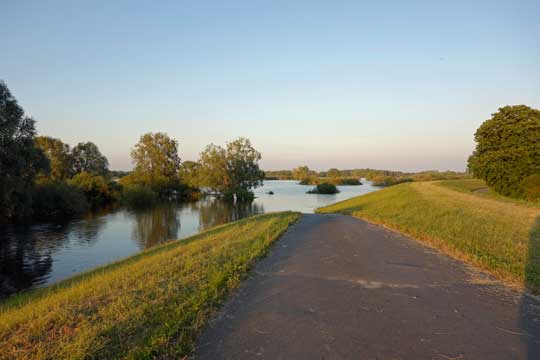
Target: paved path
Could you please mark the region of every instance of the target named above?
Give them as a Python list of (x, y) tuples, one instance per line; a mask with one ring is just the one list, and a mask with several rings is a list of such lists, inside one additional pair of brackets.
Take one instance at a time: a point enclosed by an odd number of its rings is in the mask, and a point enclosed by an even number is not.
[(407, 238), (346, 215), (306, 215), (279, 240), (227, 303), (220, 314), (209, 326), (199, 341), (195, 359), (490, 359), (540, 359), (540, 303), (534, 298), (520, 294), (502, 286), (488, 277)]

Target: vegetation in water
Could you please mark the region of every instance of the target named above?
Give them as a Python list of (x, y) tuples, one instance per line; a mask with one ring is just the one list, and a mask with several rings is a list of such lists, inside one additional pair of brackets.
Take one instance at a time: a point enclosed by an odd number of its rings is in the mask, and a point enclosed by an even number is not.
[(269, 246), (300, 216), (296, 213), (284, 212), (258, 216), (224, 225), (180, 241), (173, 241), (120, 261), (71, 278), (52, 286), (12, 297), (0, 306), (0, 358), (35, 359), (89, 358), (96, 359), (129, 358), (180, 358), (192, 352), (195, 338), (230, 289), (236, 287), (240, 280), (256, 259), (264, 254)]
[(335, 194), (340, 192), (338, 188), (333, 184), (329, 183), (322, 183), (317, 185), (312, 189), (310, 190), (306, 193), (313, 194)]
[(485, 180), (488, 185), (499, 193), (506, 196), (517, 197), (531, 196), (531, 192), (525, 188), (529, 186), (534, 186), (534, 178), (524, 180), (530, 176), (540, 174), (540, 111), (523, 105), (501, 107), (491, 118), (483, 123), (475, 133), (476, 147), (468, 162), (468, 166), (475, 177)]
[(485, 189), (485, 183), (478, 179), (432, 182), (416, 182), (403, 184), (334, 204), (317, 210), (322, 213), (338, 213), (347, 214), (375, 222), (417, 238), (450, 254), (491, 272), (502, 280), (527, 287), (537, 293), (540, 289), (540, 207), (533, 203), (505, 198), (495, 193), (480, 191)]
[(30, 218), (52, 221), (57, 220), (64, 221), (71, 217), (82, 215), (86, 210), (112, 202), (120, 202), (135, 207), (149, 206), (159, 201), (191, 200), (199, 198), (203, 189), (235, 200), (253, 200), (252, 189), (262, 185), (264, 173), (259, 166), (261, 155), (245, 137), (227, 143), (225, 148), (211, 144), (201, 154), (199, 162), (187, 161), (182, 164), (178, 151), (178, 141), (161, 132), (143, 134), (131, 152), (134, 168), (131, 172), (109, 171), (109, 162), (93, 142), (81, 142), (72, 148), (60, 139), (44, 136), (36, 136), (34, 120), (26, 116), (4, 82), (0, 82), (0, 124), (2, 129), (0, 141), (0, 170), (3, 175), (0, 180), (0, 222), (10, 222)]

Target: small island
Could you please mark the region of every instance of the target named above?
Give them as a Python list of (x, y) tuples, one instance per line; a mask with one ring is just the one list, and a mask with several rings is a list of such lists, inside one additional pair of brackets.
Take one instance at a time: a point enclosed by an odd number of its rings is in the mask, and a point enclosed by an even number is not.
[(322, 183), (317, 185), (312, 189), (310, 190), (306, 193), (313, 194), (336, 194), (340, 192), (338, 188), (333, 184), (329, 183)]

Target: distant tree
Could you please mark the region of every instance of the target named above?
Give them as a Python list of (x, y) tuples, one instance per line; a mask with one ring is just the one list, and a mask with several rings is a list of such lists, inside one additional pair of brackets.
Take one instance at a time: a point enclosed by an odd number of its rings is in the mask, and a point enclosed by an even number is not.
[(264, 173), (260, 168), (258, 163), (261, 158), (261, 154), (253, 148), (248, 138), (240, 138), (227, 144), (226, 149), (211, 143), (201, 154), (199, 161), (200, 165), (199, 173), (200, 185), (216, 192), (229, 196), (235, 195), (237, 199), (248, 199), (253, 197), (252, 189), (261, 185), (264, 178)]
[(294, 179), (298, 180), (302, 180), (308, 178), (310, 175), (310, 170), (308, 166), (300, 166), (292, 170), (292, 174)]
[(73, 158), (72, 158), (69, 145), (64, 143), (60, 140), (55, 138), (44, 136), (40, 136), (35, 139), (36, 147), (45, 153), (50, 163), (50, 173), (43, 175), (48, 175), (51, 180), (64, 180), (70, 178), (73, 174)]
[(199, 162), (200, 166), (199, 171), (199, 183), (201, 187), (205, 187), (214, 192), (223, 193), (228, 189), (231, 183), (227, 169), (227, 156), (226, 151), (223, 147), (213, 144), (208, 144), (200, 155)]
[(180, 181), (184, 184), (192, 188), (196, 188), (199, 187), (200, 180), (199, 179), (200, 165), (198, 162), (190, 161), (184, 161), (180, 167), (179, 173)]
[(256, 188), (262, 185), (264, 177), (264, 172), (260, 169), (259, 162), (261, 159), (261, 153), (254, 149), (249, 139), (241, 137), (227, 144), (226, 155), (227, 169), (229, 181), (229, 187), (228, 191), (240, 199), (247, 198), (253, 198), (251, 189)]
[(340, 170), (339, 170), (335, 168), (332, 168), (327, 171), (327, 177), (336, 178), (341, 176)]
[(35, 122), (32, 118), (25, 116), (24, 111), (18, 104), (16, 99), (12, 95), (4, 82), (0, 80), (0, 221), (6, 221), (30, 215), (31, 211), (31, 192), (36, 174), (41, 171), (48, 172), (48, 162), (43, 152), (34, 146), (35, 128)]
[(168, 192), (176, 183), (181, 160), (178, 154), (178, 142), (170, 138), (166, 133), (147, 133), (142, 136), (131, 152), (134, 169), (132, 173), (125, 177), (133, 177), (137, 183), (146, 186), (150, 186), (159, 193)]
[(108, 173), (108, 168), (109, 164), (107, 158), (103, 155), (101, 153), (96, 145), (90, 141), (85, 143), (80, 143), (73, 148), (72, 153), (73, 171), (75, 174), (83, 172), (95, 175), (104, 175)]
[(540, 111), (523, 105), (501, 107), (497, 113), (493, 114), (491, 119), (484, 122), (475, 133), (475, 138), (477, 145), (475, 150), (469, 159), (468, 164), (470, 170), (474, 176), (483, 180), (498, 193), (508, 196), (516, 197), (523, 196), (523, 190), (521, 184), (524, 179), (531, 175), (540, 173)]

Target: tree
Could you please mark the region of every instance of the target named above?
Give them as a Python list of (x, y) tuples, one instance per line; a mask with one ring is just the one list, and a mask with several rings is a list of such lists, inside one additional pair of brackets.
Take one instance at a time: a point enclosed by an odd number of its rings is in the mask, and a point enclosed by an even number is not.
[(200, 166), (199, 173), (200, 185), (209, 189), (227, 196), (235, 196), (240, 200), (253, 198), (253, 194), (251, 190), (261, 185), (264, 178), (264, 173), (260, 168), (258, 163), (261, 158), (261, 154), (253, 148), (248, 138), (240, 138), (227, 144), (226, 148), (213, 144), (208, 145), (201, 155), (199, 160)]
[(73, 178), (68, 181), (68, 184), (76, 188), (84, 194), (89, 204), (93, 206), (101, 205), (112, 198), (112, 192), (106, 179), (100, 175), (95, 175), (84, 171), (76, 174)]
[(12, 95), (4, 82), (0, 80), (0, 221), (12, 220), (30, 215), (31, 211), (31, 190), (33, 186), (35, 177), (38, 172), (48, 170), (48, 162), (43, 152), (34, 146), (35, 128), (35, 122), (32, 118), (25, 116), (24, 111), (18, 104), (16, 99)]
[(107, 158), (103, 156), (96, 145), (91, 142), (80, 143), (72, 149), (73, 172), (76, 174), (83, 172), (95, 175), (104, 175), (108, 173), (108, 168), (109, 164)]
[(497, 192), (507, 196), (518, 197), (523, 195), (521, 183), (526, 177), (535, 174), (540, 174), (540, 111), (523, 105), (501, 107), (497, 113), (493, 114), (491, 119), (484, 122), (475, 133), (476, 147), (468, 162), (469, 169), (475, 177), (482, 179)]
[(167, 134), (158, 132), (159, 133), (147, 133), (142, 136), (131, 152), (134, 169), (133, 173), (127, 176), (133, 177), (136, 182), (142, 185), (151, 187), (157, 192), (162, 194), (171, 190), (175, 185), (177, 181), (177, 176), (181, 160), (178, 154), (178, 142), (170, 138)]
[(194, 188), (198, 188), (200, 181), (199, 179), (200, 165), (198, 162), (190, 161), (184, 161), (180, 167), (179, 173), (180, 181), (189, 187)]
[(308, 178), (310, 175), (310, 170), (308, 166), (300, 166), (292, 170), (293, 176), (294, 179), (298, 180), (302, 180)]
[(51, 180), (64, 180), (70, 178), (73, 174), (73, 161), (70, 150), (69, 145), (64, 143), (60, 140), (55, 138), (44, 136), (40, 136), (35, 139), (36, 147), (43, 151), (49, 160), (50, 164), (50, 173), (45, 175), (49, 175)]
[(258, 164), (262, 157), (260, 153), (252, 145), (249, 139), (241, 137), (236, 140), (227, 143), (226, 158), (229, 187), (228, 192), (235, 195), (240, 199), (252, 198), (253, 196), (251, 189), (259, 187), (263, 184), (264, 173)]
[(341, 176), (341, 172), (337, 169), (336, 168), (332, 168), (327, 171), (327, 177), (336, 178), (340, 177)]
[(200, 167), (199, 172), (200, 186), (207, 188), (214, 192), (223, 193), (229, 188), (230, 184), (229, 175), (227, 169), (227, 156), (226, 151), (223, 147), (210, 143), (200, 155), (199, 161)]

